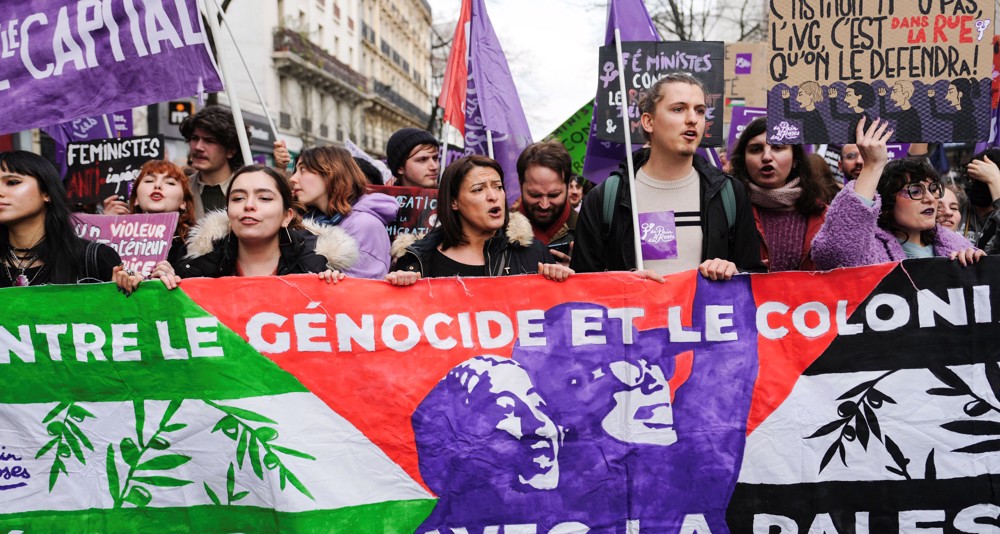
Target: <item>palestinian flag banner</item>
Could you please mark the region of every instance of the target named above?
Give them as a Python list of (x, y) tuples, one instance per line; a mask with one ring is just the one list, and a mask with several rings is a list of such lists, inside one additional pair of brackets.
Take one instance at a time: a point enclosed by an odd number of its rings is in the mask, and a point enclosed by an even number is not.
[(173, 292), (152, 281), (126, 299), (111, 284), (0, 289), (0, 533), (298, 532), (462, 534), (677, 533), (769, 533), (997, 532), (1000, 503), (994, 474), (1000, 471), (1000, 318), (996, 312), (1000, 261), (988, 258), (968, 268), (939, 258), (829, 272), (739, 276), (728, 282), (710, 282), (690, 272), (670, 276), (663, 285), (626, 273), (578, 275), (561, 284), (537, 276), (423, 280), (408, 289), (354, 278), (330, 286), (310, 276), (186, 280)]

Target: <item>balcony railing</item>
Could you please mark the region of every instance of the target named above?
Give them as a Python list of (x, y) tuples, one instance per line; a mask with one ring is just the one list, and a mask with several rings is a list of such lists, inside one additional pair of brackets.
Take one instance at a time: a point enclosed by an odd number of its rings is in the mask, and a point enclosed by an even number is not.
[(274, 29), (274, 51), (286, 51), (294, 53), (303, 59), (360, 91), (364, 91), (368, 80), (362, 75), (351, 68), (299, 33), (283, 27), (279, 27)]
[(374, 89), (375, 93), (406, 112), (417, 118), (421, 124), (425, 124), (429, 122), (430, 116), (428, 112), (405, 98), (386, 84), (377, 81), (373, 81)]

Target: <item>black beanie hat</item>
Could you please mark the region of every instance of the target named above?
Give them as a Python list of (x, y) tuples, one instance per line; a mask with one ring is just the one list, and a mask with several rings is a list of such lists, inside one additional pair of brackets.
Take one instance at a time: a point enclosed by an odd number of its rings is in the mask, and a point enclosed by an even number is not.
[(438, 145), (438, 140), (428, 131), (417, 128), (404, 128), (395, 132), (389, 139), (387, 143), (386, 150), (387, 164), (390, 171), (395, 175), (407, 159), (414, 147), (425, 144)]

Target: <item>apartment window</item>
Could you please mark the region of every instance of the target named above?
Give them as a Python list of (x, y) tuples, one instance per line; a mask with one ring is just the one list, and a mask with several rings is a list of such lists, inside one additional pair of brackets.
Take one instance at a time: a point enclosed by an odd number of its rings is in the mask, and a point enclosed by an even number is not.
[(354, 30), (354, 22), (353, 18), (349, 17), (348, 18), (348, 26), (349, 30)]
[(333, 7), (334, 17), (337, 19), (341, 18), (340, 17), (340, 8), (337, 2), (334, 2)]

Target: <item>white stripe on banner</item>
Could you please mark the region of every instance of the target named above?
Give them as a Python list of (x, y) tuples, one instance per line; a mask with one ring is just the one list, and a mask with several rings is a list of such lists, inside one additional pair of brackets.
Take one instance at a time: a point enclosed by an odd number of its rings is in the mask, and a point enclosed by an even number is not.
[[(948, 387), (926, 368), (891, 372), (872, 372), (801, 376), (789, 397), (748, 438), (739, 482), (751, 484), (790, 484), (835, 481), (900, 480), (900, 476), (886, 468), (897, 468), (899, 456), (906, 459), (907, 472), (917, 479), (924, 479), (925, 463), (932, 449), (937, 479), (968, 477), (970, 473), (1000, 473), (1000, 454), (974, 454), (952, 451), (992, 438), (953, 432), (941, 426), (956, 421), (1000, 421), (996, 411), (972, 417), (964, 410), (974, 399), (968, 395), (948, 396), (927, 394), (928, 389)], [(864, 393), (842, 400), (837, 398), (863, 383), (883, 377), (874, 386), (875, 394), (867, 397), (868, 412), (861, 408), (863, 416), (874, 413), (881, 440), (870, 434), (866, 450), (857, 436), (856, 419), (850, 422), (851, 429), (844, 433), (842, 425), (823, 436), (806, 439), (825, 425), (845, 419)], [(985, 377), (982, 364), (949, 367), (977, 395), (995, 405), (997, 401)], [(824, 456), (838, 438), (844, 443), (846, 467), (837, 452), (820, 473), (820, 466)], [(895, 458), (888, 439), (899, 447)], [(887, 396), (895, 403), (882, 399), (879, 394)]]
[[(235, 493), (249, 492), (233, 505), (261, 506), (290, 512), (347, 507), (396, 500), (433, 498), (357, 429), (311, 393), (289, 393), (275, 396), (213, 401), (217, 406), (241, 408), (271, 419), (275, 423), (239, 418), (236, 429), (230, 424), (212, 431), (227, 415), (203, 400), (185, 399), (168, 423), (187, 427), (158, 434), (166, 440), (147, 450), (135, 463), (142, 467), (145, 462), (165, 455), (183, 455), (192, 458), (177, 467), (136, 471), (129, 487), (144, 486), (152, 496), (149, 507), (177, 507), (213, 504), (204, 486), (208, 485), (222, 502), (227, 504), (227, 474), (230, 464), (235, 465)], [(130, 468), (122, 457), (122, 439), (129, 438), (136, 442), (133, 402), (85, 402), (78, 405), (95, 415), (76, 423), (93, 446), (93, 451), (80, 445), (86, 462), (82, 465), (74, 455), (64, 459), (67, 473), (59, 475), (51, 494), (48, 485), (56, 450), (52, 449), (36, 459), (35, 455), (52, 438), (46, 427), (66, 419), (66, 412), (43, 425), (41, 421), (57, 404), (0, 405), (0, 467), (9, 469), (16, 465), (30, 474), (30, 478), (0, 479), (0, 486), (24, 481), (25, 486), (0, 492), (0, 507), (4, 514), (38, 510), (75, 510), (113, 507), (106, 467), (108, 444), (113, 444), (121, 488), (124, 484)], [(266, 448), (274, 445), (313, 456), (315, 461), (272, 449), (280, 462), (315, 498), (314, 502), (287, 482), (283, 491), (274, 457), (264, 460)], [(144, 443), (150, 443), (168, 405), (168, 401), (145, 401)], [(258, 435), (271, 437), (265, 445), (248, 446), (241, 470), (236, 459), (237, 441), (226, 435), (241, 435), (249, 427)], [(137, 482), (135, 477), (158, 477), (192, 482), (180, 487)], [(250, 456), (254, 449), (262, 463), (263, 480), (255, 475)], [(272, 435), (262, 427), (274, 428), (278, 435)]]

